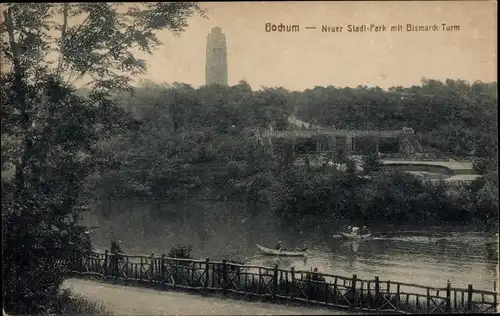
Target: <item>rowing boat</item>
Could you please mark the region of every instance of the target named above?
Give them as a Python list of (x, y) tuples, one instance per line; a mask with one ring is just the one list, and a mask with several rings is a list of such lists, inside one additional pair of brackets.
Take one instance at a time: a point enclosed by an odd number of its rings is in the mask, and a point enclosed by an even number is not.
[(367, 238), (371, 237), (371, 233), (364, 234), (358, 235), (359, 234), (354, 234), (346, 233), (342, 232), (341, 234), (344, 239), (355, 240), (367, 239)]
[(283, 250), (271, 249), (258, 244), (256, 245), (264, 254), (269, 255), (289, 256), (297, 256), (295, 257), (303, 256), (307, 256), (307, 253), (304, 251), (291, 251)]

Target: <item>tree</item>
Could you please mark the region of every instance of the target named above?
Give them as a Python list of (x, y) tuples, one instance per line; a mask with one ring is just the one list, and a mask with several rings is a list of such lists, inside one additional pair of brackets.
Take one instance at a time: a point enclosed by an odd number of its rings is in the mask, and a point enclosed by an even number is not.
[(338, 149), (337, 149), (334, 155), (334, 162), (341, 164), (346, 164), (349, 159), (344, 149), (340, 148)]
[(169, 251), (167, 255), (168, 258), (175, 258), (188, 259), (192, 259), (192, 246), (190, 245), (180, 245), (180, 244), (172, 247)]
[(348, 174), (353, 175), (355, 174), (357, 169), (356, 162), (353, 160), (349, 158), (348, 157), (345, 163), (346, 165), (346, 170)]
[(375, 153), (371, 153), (373, 154), (364, 155), (363, 158), (363, 162), (362, 167), (363, 169), (366, 174), (370, 174), (374, 172), (379, 170), (382, 165), (380, 160), (377, 154)]
[[(15, 168), (14, 177), (4, 181), (2, 188), (3, 251), (4, 303), (7, 312), (19, 314), (50, 312), (71, 257), (89, 249), (83, 225), (79, 221), (81, 211), (87, 207), (82, 195), (83, 181), (90, 173), (112, 167), (113, 159), (102, 151), (100, 140), (134, 127), (133, 121), (109, 99), (109, 92), (129, 89), (130, 77), (145, 70), (147, 66), (130, 51), (135, 47), (150, 54), (152, 48), (161, 44), (156, 35), (157, 31), (167, 29), (179, 35), (187, 26), (187, 17), (204, 13), (196, 3), (185, 2), (181, 3), (152, 3), (139, 5), (114, 3), (56, 4), (8, 4), (2, 14), (4, 19), (0, 26), (2, 37), (8, 40), (2, 47), (2, 54), (5, 58), (1, 77), (2, 121), (2, 170)], [(73, 84), (78, 80), (86, 80), (90, 92), (87, 97), (76, 96)], [(58, 57), (54, 59), (53, 52), (58, 52)]]
[(484, 174), (490, 171), (495, 169), (495, 163), (490, 160), (492, 159), (488, 159), (479, 157), (474, 159), (473, 164), (473, 170), (479, 174)]

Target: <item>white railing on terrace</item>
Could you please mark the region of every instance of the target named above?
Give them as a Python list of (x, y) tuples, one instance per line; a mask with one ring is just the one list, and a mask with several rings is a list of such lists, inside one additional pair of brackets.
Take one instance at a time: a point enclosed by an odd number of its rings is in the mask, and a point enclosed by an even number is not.
[(412, 133), (399, 130), (384, 131), (358, 130), (309, 130), (305, 131), (266, 131), (261, 135), (264, 137), (309, 137), (317, 135), (322, 135), (337, 136), (341, 137), (345, 136), (354, 137), (363, 137), (367, 136), (386, 137), (397, 137), (404, 134), (409, 134), (413, 135)]

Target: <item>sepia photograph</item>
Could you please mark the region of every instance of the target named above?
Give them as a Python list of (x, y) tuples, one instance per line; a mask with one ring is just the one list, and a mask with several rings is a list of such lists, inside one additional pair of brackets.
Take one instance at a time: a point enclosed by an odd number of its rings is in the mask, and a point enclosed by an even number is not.
[(499, 313), (499, 208), (497, 52), (497, 1), (473, 1), (308, 1), (152, 2), (14, 2), (0, 4), (1, 56), (0, 70), (2, 195), (2, 315), (307, 315)]

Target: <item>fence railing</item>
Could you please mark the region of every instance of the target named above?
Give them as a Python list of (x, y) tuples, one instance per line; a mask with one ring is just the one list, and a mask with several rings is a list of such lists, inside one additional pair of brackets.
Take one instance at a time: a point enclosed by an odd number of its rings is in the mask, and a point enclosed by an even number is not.
[(377, 277), (371, 280), (359, 278), (355, 275), (348, 277), (316, 272), (296, 270), (292, 267), (288, 270), (275, 267), (269, 267), (235, 264), (225, 260), (219, 261), (167, 258), (164, 254), (160, 256), (150, 255), (113, 254), (105, 250), (105, 252), (94, 252), (84, 257), (75, 258), (71, 261), (70, 270), (77, 274), (88, 274), (128, 281), (133, 281), (170, 288), (187, 289), (201, 291), (217, 291), (245, 296), (256, 296), (260, 298), (279, 299), (325, 306), (347, 308), (357, 310), (377, 312), (418, 313), (495, 313), (497, 305), (497, 292), (478, 290), (469, 285), (467, 289), (455, 288), (448, 282), (444, 288), (432, 288), (415, 284), (381, 280)]

